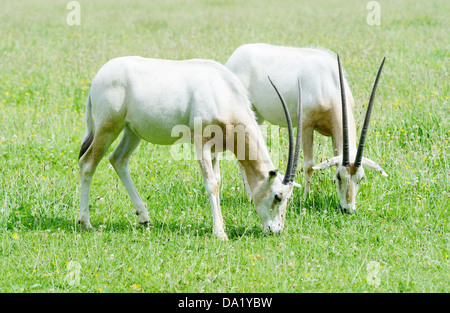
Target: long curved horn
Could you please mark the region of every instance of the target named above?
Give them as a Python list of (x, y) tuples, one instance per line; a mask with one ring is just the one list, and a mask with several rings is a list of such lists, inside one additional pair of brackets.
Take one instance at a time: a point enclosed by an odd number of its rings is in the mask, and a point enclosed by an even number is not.
[(300, 78), (298, 78), (298, 91), (299, 95), (297, 113), (298, 117), (297, 122), (297, 133), (295, 151), (294, 155), (293, 166), (290, 178), (290, 180), (292, 183), (295, 179), (296, 172), (298, 163), (301, 137), (302, 135), (302, 108), (301, 89)]
[(337, 53), (337, 58), (339, 73), (340, 89), (341, 93), (342, 111), (342, 117), (343, 139), (343, 153), (342, 166), (348, 166), (350, 165), (349, 158), (349, 149), (348, 128), (347, 111), (345, 91), (345, 87), (343, 82), (343, 78), (341, 65), (339, 57)]
[(379, 69), (374, 83), (369, 102), (365, 117), (365, 118), (362, 130), (360, 137), (359, 144), (354, 164), (355, 167), (360, 167), (362, 163), (363, 152), (366, 138), (368, 130), (370, 118), (374, 100), (377, 87), (380, 76), (386, 57), (384, 57)]
[(293, 156), (294, 144), (294, 138), (291, 119), (289, 113), (288, 108), (284, 100), (284, 99), (268, 75), (268, 78), (278, 95), (281, 101), (285, 114), (287, 121), (288, 130), (289, 136), (289, 147), (288, 162), (285, 175), (283, 179), (282, 183), (286, 185), (290, 183), (294, 155)]

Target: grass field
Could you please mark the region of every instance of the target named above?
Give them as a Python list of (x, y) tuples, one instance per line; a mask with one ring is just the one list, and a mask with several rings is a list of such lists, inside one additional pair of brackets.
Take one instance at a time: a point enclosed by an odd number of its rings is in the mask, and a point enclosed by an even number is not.
[[(449, 113), (449, 1), (380, 1), (381, 25), (367, 25), (367, 1), (180, 1), (81, 1), (81, 25), (70, 26), (67, 22), (67, 1), (1, 1), (0, 18), (0, 292), (449, 292), (450, 288)], [(372, 84), (382, 56), (387, 56), (364, 154), (381, 164), (390, 176), (386, 179), (367, 169), (368, 178), (358, 192), (356, 215), (344, 216), (338, 211), (339, 199), (332, 181), (333, 170), (316, 172), (312, 180), (313, 193), (309, 199), (302, 200), (303, 190), (296, 190), (288, 206), (285, 230), (280, 236), (265, 235), (252, 203), (247, 199), (235, 160), (222, 161), (221, 205), (229, 241), (222, 242), (213, 238), (210, 205), (196, 160), (173, 161), (170, 157), (169, 148), (142, 142), (130, 161), (130, 171), (137, 188), (148, 205), (153, 227), (139, 227), (132, 203), (118, 177), (105, 157), (99, 166), (92, 185), (90, 214), (94, 232), (83, 231), (77, 224), (79, 194), (78, 151), (85, 131), (84, 109), (90, 83), (98, 69), (111, 58), (126, 55), (171, 59), (206, 58), (224, 63), (238, 45), (251, 42), (263, 42), (281, 45), (323, 47), (339, 53), (356, 101), (355, 116), (360, 127)], [(331, 139), (316, 135), (315, 150), (316, 163), (331, 155)], [(299, 170), (296, 180), (303, 185), (303, 173)], [(284, 141), (288, 133), (281, 129)]]

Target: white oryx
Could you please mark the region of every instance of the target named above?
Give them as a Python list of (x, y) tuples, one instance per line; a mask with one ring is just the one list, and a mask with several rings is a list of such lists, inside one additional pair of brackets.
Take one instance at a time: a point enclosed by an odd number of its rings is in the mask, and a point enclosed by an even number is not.
[[(229, 150), (237, 155), (240, 144), (244, 147), (244, 157), (238, 160), (245, 170), (252, 193), (257, 214), (262, 222), (265, 231), (277, 233), (283, 230), (287, 203), (292, 194), (293, 182), (293, 175), (296, 171), (301, 135), (297, 137), (295, 153), (292, 126), (290, 128), (291, 140), (289, 154), (289, 164), (284, 178), (273, 165), (253, 113), (247, 92), (237, 77), (223, 65), (209, 60), (192, 60), (178, 61), (151, 59), (139, 57), (120, 57), (107, 62), (98, 72), (92, 82), (87, 101), (86, 112), (87, 131), (80, 150), (79, 161), (81, 180), (81, 194), (79, 223), (85, 225), (88, 229), (92, 229), (89, 217), (89, 196), (91, 183), (96, 167), (112, 143), (123, 130), (121, 141), (108, 158), (125, 186), (139, 216), (139, 222), (147, 225), (150, 221), (146, 205), (142, 200), (131, 179), (128, 169), (129, 158), (142, 139), (156, 144), (171, 145), (178, 141), (179, 137), (173, 135), (173, 129), (182, 124), (189, 129), (211, 204), (213, 220), (213, 234), (222, 239), (227, 239), (224, 229), (219, 197), (220, 173), (218, 155), (222, 150)], [(215, 124), (222, 132), (222, 136), (206, 135), (206, 128)], [(245, 137), (240, 143), (236, 138), (234, 127), (245, 126)], [(283, 101), (286, 118), (290, 122), (289, 112)], [(195, 127), (202, 127), (203, 132), (199, 135), (195, 133)], [(200, 119), (202, 125), (197, 125)]]
[[(336, 58), (332, 52), (321, 49), (284, 47), (265, 44), (247, 44), (237, 48), (227, 61), (226, 66), (236, 74), (248, 91), (259, 125), (265, 121), (286, 127), (286, 121), (275, 105), (275, 99), (265, 78), (269, 75), (277, 84), (280, 91), (285, 97), (287, 105), (291, 113), (292, 119), (296, 119), (296, 80), (300, 78), (302, 89), (303, 115), (302, 145), (304, 160), (305, 182), (305, 197), (309, 194), (311, 177), (314, 169), (321, 169), (336, 165), (336, 183), (342, 210), (347, 213), (353, 214), (355, 210), (355, 198), (360, 181), (365, 177), (363, 166), (378, 171), (384, 176), (388, 176), (384, 170), (375, 162), (362, 156), (371, 111), (377, 84), (384, 62), (380, 66), (372, 92), (366, 115), (364, 126), (361, 135), (358, 149), (356, 149), (356, 130), (355, 121), (352, 111), (354, 107), (354, 100), (347, 82), (343, 76), (340, 62), (336, 63)], [(331, 136), (333, 145), (334, 157), (319, 164), (315, 165), (313, 153), (313, 144), (314, 130), (326, 136)]]

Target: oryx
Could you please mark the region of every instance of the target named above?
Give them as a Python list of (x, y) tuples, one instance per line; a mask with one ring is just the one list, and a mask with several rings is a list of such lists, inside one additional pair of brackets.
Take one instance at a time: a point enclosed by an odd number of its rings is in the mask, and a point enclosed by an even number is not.
[[(92, 82), (86, 105), (86, 121), (87, 131), (83, 141), (79, 155), (79, 163), (81, 178), (81, 194), (79, 223), (91, 229), (89, 214), (89, 196), (91, 183), (96, 167), (113, 141), (123, 132), (123, 136), (118, 145), (109, 157), (110, 162), (125, 186), (139, 216), (139, 222), (146, 225), (150, 221), (146, 205), (142, 200), (131, 179), (128, 169), (129, 158), (142, 139), (156, 144), (169, 145), (176, 143), (179, 137), (172, 135), (175, 127), (182, 125), (188, 128), (201, 169), (212, 210), (213, 222), (213, 234), (222, 239), (227, 239), (224, 229), (219, 197), (220, 173), (218, 155), (222, 150), (229, 150), (237, 156), (239, 144), (244, 147), (243, 156), (239, 161), (245, 171), (252, 193), (257, 213), (263, 224), (264, 230), (277, 233), (283, 230), (287, 203), (292, 194), (293, 180), (298, 158), (300, 136), (297, 137), (295, 153), (292, 131), (290, 126), (291, 141), (289, 151), (289, 166), (283, 178), (272, 163), (249, 102), (247, 92), (237, 77), (223, 65), (213, 61), (196, 59), (179, 61), (144, 58), (132, 56), (116, 58), (106, 63), (95, 76)], [(236, 133), (233, 129), (238, 126), (245, 126), (244, 137), (241, 142), (235, 141)], [(208, 126), (218, 126), (213, 131), (222, 135), (204, 135)], [(201, 120), (202, 135), (196, 135), (197, 120)], [(290, 123), (291, 119), (283, 99), (282, 102), (286, 118)], [(301, 112), (301, 102), (299, 98), (297, 111)]]
[[(305, 181), (305, 197), (309, 194), (311, 177), (314, 169), (321, 169), (336, 165), (336, 184), (340, 199), (340, 204), (343, 211), (351, 214), (355, 212), (355, 198), (359, 184), (365, 176), (364, 167), (379, 171), (383, 176), (387, 176), (384, 170), (375, 162), (362, 156), (371, 111), (378, 81), (384, 62), (380, 66), (370, 99), (358, 149), (356, 149), (356, 128), (355, 121), (352, 111), (354, 107), (354, 100), (350, 89), (346, 80), (343, 76), (339, 59), (331, 52), (324, 49), (301, 48), (277, 46), (265, 44), (246, 44), (237, 48), (227, 61), (226, 66), (236, 74), (248, 91), (259, 125), (265, 121), (282, 126), (286, 126), (286, 120), (277, 108), (276, 99), (270, 91), (270, 87), (265, 78), (268, 75), (275, 80), (280, 91), (284, 95), (293, 119), (297, 118), (296, 114), (296, 80), (300, 79), (302, 87), (303, 116), (302, 144), (304, 161)], [(313, 140), (314, 130), (326, 136), (331, 136), (333, 145), (334, 157), (319, 164), (315, 165), (313, 153)]]

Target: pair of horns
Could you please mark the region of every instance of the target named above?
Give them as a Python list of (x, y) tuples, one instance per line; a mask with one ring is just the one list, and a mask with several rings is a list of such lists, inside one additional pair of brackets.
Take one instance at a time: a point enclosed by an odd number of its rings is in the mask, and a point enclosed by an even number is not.
[[(370, 118), (374, 100), (377, 87), (380, 76), (386, 57), (384, 57), (377, 74), (372, 90), (368, 106), (365, 117), (364, 123), (361, 134), (360, 138), (357, 152), (354, 163), (354, 167), (360, 167), (362, 163), (363, 152), (366, 138), (368, 130)], [(343, 82), (343, 78), (341, 65), (339, 55), (337, 55), (337, 59), (339, 71), (339, 76), (341, 96), (342, 106), (342, 116), (343, 138), (343, 153), (342, 166), (350, 166), (349, 153), (348, 125), (347, 118), (347, 108), (346, 103), (345, 88)]]
[(297, 124), (297, 134), (295, 146), (295, 153), (294, 150), (294, 131), (293, 131), (291, 119), (289, 111), (283, 97), (278, 90), (268, 75), (268, 78), (278, 95), (280, 99), (286, 116), (289, 136), (289, 149), (288, 162), (286, 172), (282, 182), (284, 185), (293, 184), (294, 180), (298, 163), (301, 136), (302, 126), (302, 110), (301, 91), (300, 80), (298, 77), (298, 88), (299, 96), (297, 112), (298, 117)]

